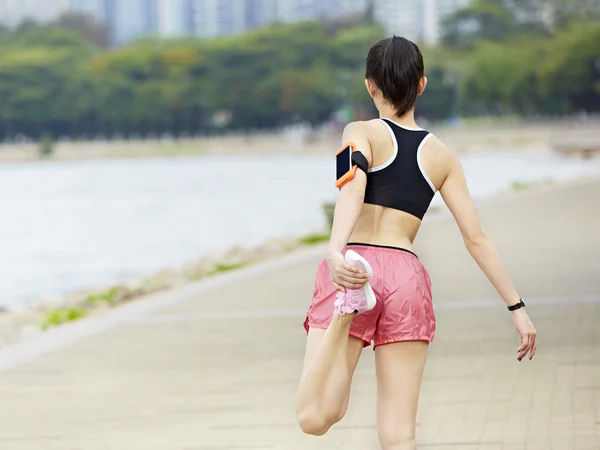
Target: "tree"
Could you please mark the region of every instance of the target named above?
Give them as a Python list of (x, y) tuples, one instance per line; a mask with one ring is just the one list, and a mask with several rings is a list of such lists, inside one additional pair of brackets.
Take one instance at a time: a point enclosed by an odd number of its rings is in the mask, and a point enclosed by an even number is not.
[(477, 39), (500, 40), (514, 33), (517, 27), (517, 22), (511, 11), (502, 1), (494, 0), (476, 0), (466, 7), (457, 11), (443, 22), (443, 41), (446, 46), (453, 48), (467, 48), (472, 47)]
[(570, 113), (583, 110), (588, 111), (598, 111), (600, 107), (600, 53), (597, 48), (600, 41), (600, 22), (589, 22), (587, 23), (574, 23), (559, 32), (554, 40), (550, 41), (547, 46), (547, 57), (537, 68), (540, 81), (540, 88), (544, 96), (555, 98), (560, 113)]
[[(21, 133), (34, 137), (67, 135), (177, 133), (209, 132), (220, 127), (231, 129), (276, 128), (301, 121), (317, 125), (330, 119), (333, 113), (342, 109), (364, 117), (373, 117), (373, 104), (364, 87), (365, 57), (370, 47), (386, 34), (381, 28), (365, 25), (337, 27), (315, 21), (289, 25), (278, 25), (241, 35), (215, 39), (145, 39), (117, 49), (103, 50), (74, 29), (54, 24), (43, 26), (29, 23), (16, 30), (0, 30), (0, 138)], [(441, 120), (454, 115), (568, 113), (581, 110), (600, 111), (600, 55), (596, 46), (600, 39), (600, 21), (578, 21), (548, 37), (523, 25), (535, 20), (535, 0), (521, 0), (518, 9), (507, 0), (478, 0), (464, 17), (475, 17), (482, 26), (457, 48), (423, 48), (428, 88), (417, 103), (417, 114), (432, 120)], [(222, 116), (230, 119), (217, 125), (213, 119)]]
[(544, 14), (546, 22), (556, 31), (566, 27), (570, 24), (577, 21), (600, 20), (600, 3), (596, 0), (544, 0)]
[(107, 48), (110, 43), (110, 31), (109, 26), (105, 23), (96, 21), (93, 17), (86, 14), (70, 12), (62, 15), (54, 22), (55, 26), (72, 30), (77, 31), (89, 41), (103, 48)]
[(548, 34), (547, 26), (541, 18), (542, 6), (541, 0), (476, 0), (466, 7), (457, 11), (446, 19), (443, 23), (443, 41), (448, 47), (457, 48), (472, 48), (477, 40), (483, 39), (493, 41), (499, 41), (515, 35), (541, 35)]

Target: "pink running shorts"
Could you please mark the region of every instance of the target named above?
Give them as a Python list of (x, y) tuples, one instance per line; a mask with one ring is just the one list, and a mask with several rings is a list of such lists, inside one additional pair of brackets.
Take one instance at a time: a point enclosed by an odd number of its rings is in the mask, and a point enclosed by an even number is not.
[[(373, 270), (371, 285), (376, 295), (377, 303), (374, 309), (357, 315), (353, 320), (350, 330), (350, 335), (363, 340), (365, 348), (373, 342), (375, 346), (394, 342), (419, 340), (433, 342), (436, 325), (432, 302), (431, 283), (428, 273), (417, 257), (410, 251), (403, 249), (363, 244), (349, 244), (346, 248), (354, 250), (368, 261)], [(307, 333), (310, 327), (323, 329), (329, 326), (333, 314), (336, 291), (331, 282), (327, 265), (324, 260), (318, 267), (312, 303), (309, 308), (304, 325)]]

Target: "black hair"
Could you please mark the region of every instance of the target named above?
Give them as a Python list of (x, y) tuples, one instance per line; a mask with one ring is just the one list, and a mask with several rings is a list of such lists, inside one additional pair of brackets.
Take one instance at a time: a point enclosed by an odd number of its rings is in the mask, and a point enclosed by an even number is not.
[(374, 82), (381, 91), (385, 99), (390, 102), (395, 109), (398, 116), (404, 115), (414, 107), (417, 99), (419, 82), (424, 77), (424, 64), (422, 55), (418, 46), (411, 41), (402, 37), (394, 36), (378, 41), (369, 51), (366, 62), (366, 78)]

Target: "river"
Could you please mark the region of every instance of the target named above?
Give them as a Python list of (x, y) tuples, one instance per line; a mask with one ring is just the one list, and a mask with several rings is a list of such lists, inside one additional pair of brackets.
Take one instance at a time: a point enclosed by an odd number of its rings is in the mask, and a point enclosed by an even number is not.
[[(330, 157), (319, 155), (274, 156), (132, 159), (71, 162), (13, 163), (0, 165), (0, 307), (17, 308), (83, 288), (98, 287), (149, 275), (163, 268), (176, 267), (187, 261), (221, 252), (235, 245), (257, 245), (275, 237), (307, 233), (324, 228), (325, 220), (321, 208), (324, 202), (335, 199), (336, 190), (333, 186), (333, 162)], [(565, 160), (553, 155), (536, 153), (483, 153), (461, 157), (473, 197), (484, 197), (506, 189), (514, 182), (532, 182), (551, 178), (557, 181), (600, 172), (600, 161)], [(438, 194), (433, 202), (441, 202)]]

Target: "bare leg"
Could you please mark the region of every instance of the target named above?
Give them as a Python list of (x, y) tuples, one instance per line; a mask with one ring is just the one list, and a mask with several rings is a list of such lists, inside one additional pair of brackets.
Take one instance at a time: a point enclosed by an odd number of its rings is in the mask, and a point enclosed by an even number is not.
[(428, 343), (424, 341), (411, 341), (381, 345), (376, 348), (376, 365), (378, 389), (378, 432), (381, 445), (383, 450), (416, 450), (415, 438), (416, 418), (420, 387), (428, 350)]
[(344, 415), (348, 406), (350, 392), (351, 380), (363, 347), (363, 341), (348, 335), (353, 316), (349, 315), (341, 317), (334, 315), (331, 323), (327, 330), (310, 328), (308, 336), (303, 373), (296, 398), (296, 410), (300, 427), (306, 434), (321, 435), (326, 433), (332, 425), (338, 422)]

